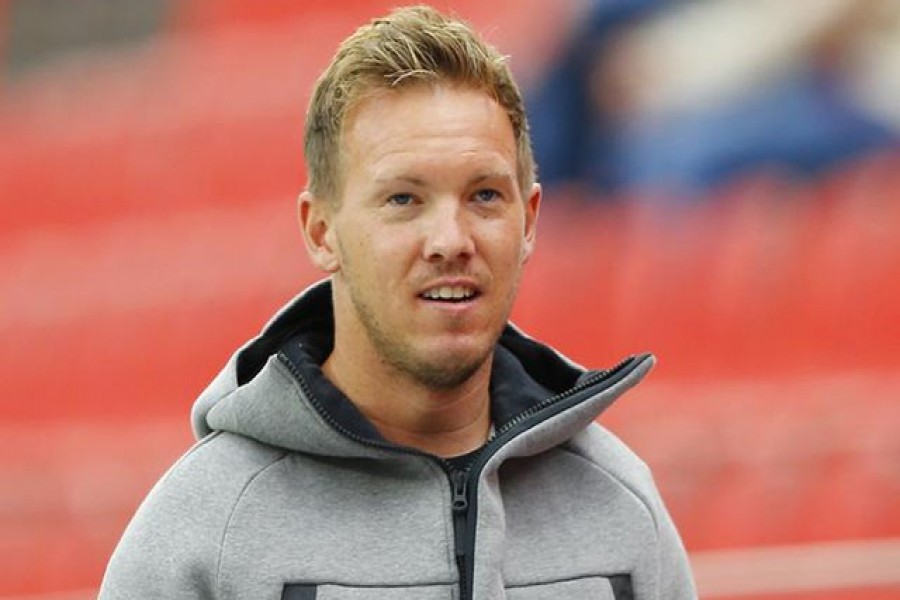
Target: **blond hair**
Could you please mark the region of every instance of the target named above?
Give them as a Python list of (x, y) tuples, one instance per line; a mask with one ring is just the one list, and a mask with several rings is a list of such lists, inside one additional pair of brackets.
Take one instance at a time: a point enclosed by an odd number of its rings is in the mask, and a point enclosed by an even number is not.
[(308, 174), (308, 189), (316, 197), (336, 200), (340, 193), (340, 139), (349, 111), (369, 94), (377, 90), (396, 89), (407, 85), (446, 82), (482, 90), (499, 103), (509, 117), (517, 143), (518, 181), (524, 194), (535, 181), (535, 167), (523, 101), (504, 56), (481, 39), (467, 23), (444, 15), (426, 5), (398, 9), (361, 27), (343, 42), (328, 67), (317, 81), (308, 109), (304, 137), (304, 149)]

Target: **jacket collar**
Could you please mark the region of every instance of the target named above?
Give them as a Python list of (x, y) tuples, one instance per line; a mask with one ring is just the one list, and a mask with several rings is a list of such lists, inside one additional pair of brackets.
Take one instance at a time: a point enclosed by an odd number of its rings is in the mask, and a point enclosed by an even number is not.
[[(259, 335), (241, 348), (194, 404), (192, 417), (195, 432), (199, 438), (215, 430), (228, 430), (273, 445), (304, 452), (345, 456), (366, 454), (366, 441), (388, 446), (375, 429), (346, 397), (323, 376), (320, 366), (331, 351), (333, 343), (333, 316), (330, 281), (326, 280), (309, 287), (272, 318)], [(498, 427), (548, 398), (571, 388), (592, 374), (549, 347), (530, 338), (509, 323), (503, 331), (494, 354), (490, 387), (492, 418)], [(581, 425), (582, 429), (594, 418), (594, 414)], [(334, 437), (340, 431), (353, 434)]]

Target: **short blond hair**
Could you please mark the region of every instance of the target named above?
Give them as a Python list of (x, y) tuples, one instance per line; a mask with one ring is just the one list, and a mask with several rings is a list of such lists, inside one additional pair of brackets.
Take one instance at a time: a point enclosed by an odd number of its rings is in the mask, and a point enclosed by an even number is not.
[(504, 56), (478, 36), (466, 22), (444, 15), (429, 6), (417, 6), (398, 9), (361, 27), (343, 42), (328, 67), (318, 79), (308, 108), (304, 136), (304, 147), (309, 190), (314, 196), (336, 201), (341, 191), (340, 162), (340, 141), (347, 117), (353, 106), (375, 91), (417, 84), (446, 82), (483, 91), (499, 103), (508, 116), (517, 142), (518, 178), (523, 194), (527, 194), (535, 180), (535, 166), (523, 100)]

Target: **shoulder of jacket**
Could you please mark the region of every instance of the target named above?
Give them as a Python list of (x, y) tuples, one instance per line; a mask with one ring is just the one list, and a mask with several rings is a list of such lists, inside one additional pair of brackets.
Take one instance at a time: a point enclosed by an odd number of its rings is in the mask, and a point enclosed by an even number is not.
[(632, 493), (647, 508), (655, 523), (660, 512), (664, 510), (649, 466), (629, 447), (613, 433), (598, 423), (593, 423), (583, 431), (574, 437), (567, 443), (566, 448), (594, 465)]
[(151, 493), (156, 493), (158, 488), (176, 494), (184, 493), (199, 494), (206, 497), (207, 502), (227, 505), (236, 502), (247, 486), (262, 472), (285, 457), (288, 451), (266, 445), (246, 437), (226, 432), (214, 432), (201, 439), (170, 467)]
[(231, 434), (213, 433), (200, 440), (174, 464), (149, 492), (126, 529), (109, 563), (101, 591), (101, 598), (148, 597), (186, 597), (186, 593), (196, 594), (200, 590), (214, 590), (217, 585), (221, 549), (232, 513), (243, 495), (255, 479), (285, 456), (286, 452)]
[(258, 476), (285, 456), (287, 451), (267, 446), (235, 434), (216, 432), (203, 438), (177, 460), (149, 492), (135, 516), (135, 521), (156, 529), (160, 533), (165, 532), (165, 538), (174, 543), (183, 536), (196, 542), (203, 540), (217, 548), (226, 529), (232, 512), (248, 488)]

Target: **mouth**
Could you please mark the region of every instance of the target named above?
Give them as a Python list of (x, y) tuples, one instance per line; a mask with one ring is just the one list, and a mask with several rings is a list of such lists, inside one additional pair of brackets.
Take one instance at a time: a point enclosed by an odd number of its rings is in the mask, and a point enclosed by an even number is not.
[(476, 287), (468, 285), (440, 285), (428, 289), (421, 293), (418, 297), (431, 302), (436, 302), (450, 304), (460, 304), (473, 301), (480, 295), (480, 291)]

